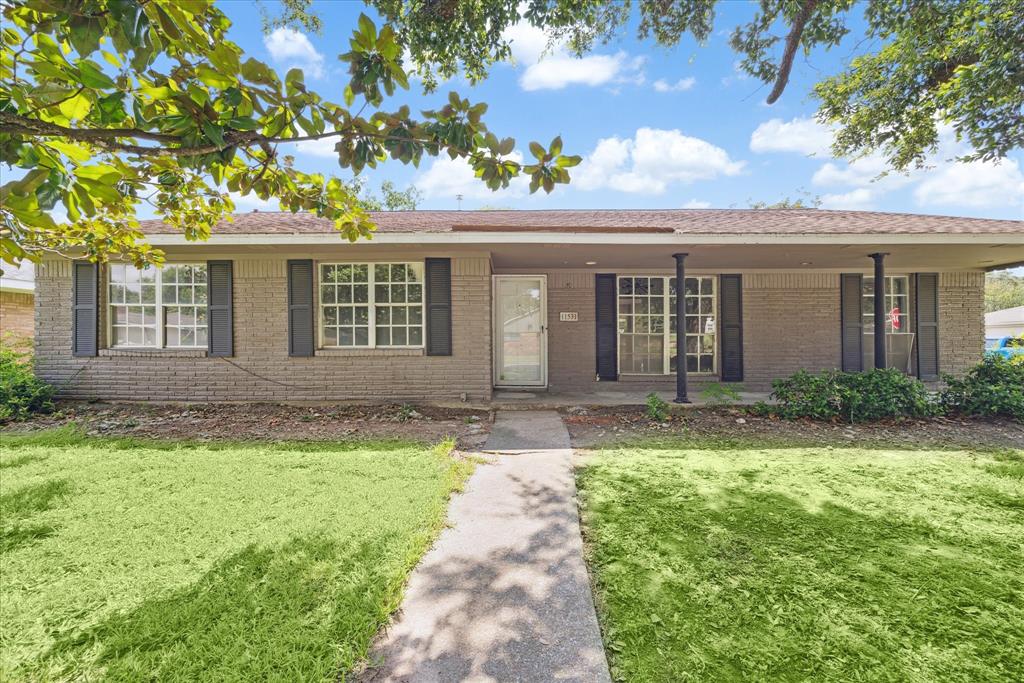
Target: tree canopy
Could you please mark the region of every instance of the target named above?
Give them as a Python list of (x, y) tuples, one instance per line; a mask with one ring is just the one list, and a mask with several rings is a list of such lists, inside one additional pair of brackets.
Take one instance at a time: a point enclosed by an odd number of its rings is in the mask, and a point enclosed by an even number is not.
[(989, 273), (986, 278), (985, 297), (985, 312), (990, 312), (1024, 305), (1024, 277), (1005, 272)]
[[(820, 122), (836, 127), (833, 154), (853, 158), (880, 151), (896, 171), (923, 164), (937, 146), (941, 124), (947, 124), (974, 150), (963, 159), (997, 159), (1024, 145), (1024, 0), (759, 0), (751, 20), (733, 29), (729, 43), (739, 56), (740, 69), (771, 87), (765, 101), (773, 104), (785, 93), (796, 55), (836, 47), (864, 22), (855, 54), (838, 73), (823, 78), (813, 87)], [(521, 20), (545, 30), (549, 40), (581, 55), (621, 34), (635, 21), (638, 36), (672, 48), (687, 34), (704, 44), (712, 35), (718, 0), (475, 0), (471, 2), (424, 0), (369, 0), (397, 31), (400, 41), (407, 46), (416, 68), (429, 86), (462, 70), (472, 83), (485, 77), (491, 64), (512, 58), (507, 29)]]
[[(406, 106), (384, 108), (385, 99), (410, 86), (398, 37), (390, 26), (379, 27), (363, 14), (341, 59), (348, 65), (350, 83), (329, 99), (308, 87), (301, 69), (292, 69), (282, 78), (264, 62), (246, 56), (228, 37), (229, 19), (209, 0), (0, 0), (3, 22), (0, 57), (0, 162), (23, 170), (21, 176), (0, 185), (0, 258), (13, 263), (47, 253), (84, 253), (95, 260), (116, 256), (141, 264), (161, 261), (162, 253), (144, 243), (136, 214), (144, 204), (190, 239), (206, 239), (212, 226), (233, 212), (232, 194), (278, 200), (285, 210), (310, 212), (333, 221), (342, 235), (352, 240), (370, 235), (373, 227), (351, 176), (388, 161), (417, 165), (425, 155), (464, 159), (490, 189), (506, 187), (514, 176), (528, 174), (532, 192), (569, 182), (568, 170), (581, 159), (562, 154), (562, 140), (528, 144), (534, 159), (524, 164), (514, 160), (515, 139), (498, 137), (484, 124), (485, 102), (474, 103), (453, 92), (437, 108), (415, 114)], [(339, 163), (348, 179), (305, 172), (277, 148), (281, 143), (334, 139)], [(57, 224), (50, 213), (61, 207), (69, 222)], [(402, 201), (393, 187), (385, 191), (385, 201)], [(301, 15), (308, 2), (295, 0), (288, 4)]]

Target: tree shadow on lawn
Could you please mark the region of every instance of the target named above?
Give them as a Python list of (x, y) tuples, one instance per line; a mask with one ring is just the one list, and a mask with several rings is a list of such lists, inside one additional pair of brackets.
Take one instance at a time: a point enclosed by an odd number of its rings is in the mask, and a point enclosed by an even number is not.
[(50, 677), (82, 679), (97, 677), (113, 681), (164, 680), (344, 680), (346, 672), (364, 653), (372, 637), (394, 607), (405, 575), (379, 568), (383, 565), (395, 566), (381, 555), (396, 550), (391, 542), (340, 543), (320, 536), (294, 539), (277, 548), (247, 547), (219, 562), (192, 586), (146, 601), (130, 612), (116, 614), (86, 631), (62, 637), (33, 666)]
[(71, 494), (71, 485), (67, 479), (55, 479), (28, 486), (0, 496), (0, 520), (2, 527), (0, 534), (0, 553), (10, 552), (24, 545), (49, 537), (57, 532), (57, 527), (51, 524), (34, 524), (29, 522), (34, 516), (52, 509), (65, 500)]
[[(35, 462), (46, 460), (46, 457), (38, 454), (23, 454), (13, 457), (0, 459), (0, 470), (15, 468)], [(0, 449), (8, 444), (0, 444)]]
[[(370, 654), (370, 665), (359, 681), (434, 681), (497, 680), (502, 681), (603, 680), (592, 672), (605, 669), (605, 656), (601, 647), (588, 647), (586, 625), (581, 626), (579, 616), (593, 610), (591, 588), (578, 546), (566, 541), (579, 538), (577, 509), (571, 498), (544, 483), (512, 475), (506, 484), (518, 490), (516, 495), (476, 510), (468, 526), (483, 525), (493, 530), (493, 539), (478, 533), (454, 543), (443, 534), (437, 545), (448, 548), (443, 554), (429, 553), (411, 578), (405, 599), (416, 607), (416, 614), (402, 613)], [(517, 516), (527, 514), (532, 531), (521, 542), (507, 541), (507, 524), (524, 524)], [(471, 539), (487, 545), (487, 553), (476, 552)], [(530, 457), (528, 453), (501, 457)], [(463, 499), (455, 499), (453, 506), (467, 502)], [(564, 477), (572, 477), (567, 467)]]
[(684, 434), (664, 435), (632, 435), (619, 439), (611, 439), (583, 447), (582, 451), (637, 450), (715, 450), (720, 451), (814, 449), (839, 451), (853, 449), (869, 451), (918, 452), (946, 452), (965, 451), (992, 455), (999, 458), (1024, 462), (1024, 425), (1021, 429), (1021, 447), (1015, 448), (1009, 446), (980, 443), (966, 444), (951, 442), (933, 442), (902, 439), (896, 434), (884, 437), (871, 435), (848, 438), (826, 433), (818, 437), (802, 435), (781, 436), (777, 435), (753, 436), (744, 434), (715, 436), (696, 434), (689, 436)]
[[(779, 679), (784, 680), (1014, 680), (1024, 669), (1024, 580), (1021, 539), (977, 532), (969, 522), (958, 533), (942, 522), (891, 512), (873, 515), (827, 501), (817, 503), (777, 492), (752, 491), (741, 486), (700, 493), (689, 489), (682, 500), (673, 490), (650, 494), (648, 481), (616, 478), (614, 494), (596, 498), (585, 515), (607, 642), (612, 653), (613, 673), (630, 681)], [(1019, 512), (1005, 508), (998, 513), (1019, 518)]]

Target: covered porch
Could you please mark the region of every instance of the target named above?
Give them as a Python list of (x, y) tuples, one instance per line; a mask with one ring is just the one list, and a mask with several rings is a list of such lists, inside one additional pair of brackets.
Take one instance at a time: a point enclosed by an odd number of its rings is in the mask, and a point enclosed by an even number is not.
[[(557, 236), (563, 241), (538, 243), (534, 234), (528, 244), (489, 244), (494, 280), (493, 296), (494, 402), (507, 406), (640, 405), (652, 389), (668, 402), (705, 404), (704, 390), (709, 384), (728, 383), (745, 404), (767, 399), (772, 380), (799, 370), (896, 368), (930, 382), (973, 362), (981, 351), (980, 310), (985, 268), (1007, 256), (995, 248), (1021, 249), (1014, 245), (902, 235), (685, 236), (642, 233), (630, 235), (631, 244), (618, 243), (621, 236), (577, 232)], [(524, 278), (538, 299), (532, 327), (521, 305), (514, 316), (506, 316), (501, 279)], [(940, 331), (941, 297), (947, 310), (949, 330)], [(679, 364), (676, 339), (685, 338), (686, 362)], [(686, 298), (676, 297), (677, 281), (686, 282)], [(527, 373), (517, 375), (516, 363), (523, 363), (525, 350)], [(884, 282), (883, 295), (875, 297), (874, 282)]]

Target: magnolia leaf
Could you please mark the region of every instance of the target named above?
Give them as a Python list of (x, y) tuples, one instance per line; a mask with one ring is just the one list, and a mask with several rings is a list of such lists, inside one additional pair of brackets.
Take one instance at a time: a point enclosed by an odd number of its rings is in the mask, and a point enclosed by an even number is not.
[(206, 85), (210, 87), (221, 88), (226, 88), (235, 84), (235, 79), (225, 74), (219, 72), (211, 67), (201, 63), (196, 69), (197, 77)]
[(89, 160), (93, 154), (83, 144), (63, 141), (56, 139), (49, 139), (45, 144), (76, 162), (83, 162)]
[(529, 144), (529, 148), (531, 152), (538, 161), (543, 161), (546, 153), (543, 147), (538, 143), (532, 140)]
[(109, 89), (115, 87), (114, 81), (102, 71), (100, 66), (90, 60), (82, 59), (77, 64), (79, 71), (82, 84), (90, 88), (99, 89)]
[(84, 93), (80, 93), (63, 102), (58, 107), (61, 113), (70, 120), (81, 120), (88, 114), (92, 107), (92, 103)]
[(122, 178), (122, 174), (119, 170), (112, 166), (107, 164), (98, 164), (90, 166), (81, 166), (76, 169), (76, 174), (80, 180), (84, 178), (110, 183), (115, 183)]
[(360, 14), (358, 21), (359, 29), (361, 33), (365, 38), (368, 45), (372, 45), (376, 42), (377, 36), (376, 27), (373, 21), (365, 14)]
[(557, 157), (561, 154), (562, 148), (562, 140), (560, 136), (556, 136), (552, 141), (550, 145), (548, 150), (548, 154), (552, 157)]
[(170, 98), (174, 92), (168, 86), (154, 86), (152, 87), (142, 87), (138, 89), (139, 93), (148, 97), (154, 100), (162, 100)]
[(202, 120), (202, 128), (204, 133), (208, 139), (220, 147), (225, 147), (225, 141), (223, 135), (223, 128), (207, 120)]

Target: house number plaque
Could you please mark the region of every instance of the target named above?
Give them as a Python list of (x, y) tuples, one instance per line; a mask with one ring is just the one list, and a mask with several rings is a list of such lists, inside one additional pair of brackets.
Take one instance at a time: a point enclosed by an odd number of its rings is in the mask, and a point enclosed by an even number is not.
[(579, 320), (579, 316), (578, 312), (559, 312), (559, 320), (562, 322), (576, 322)]

